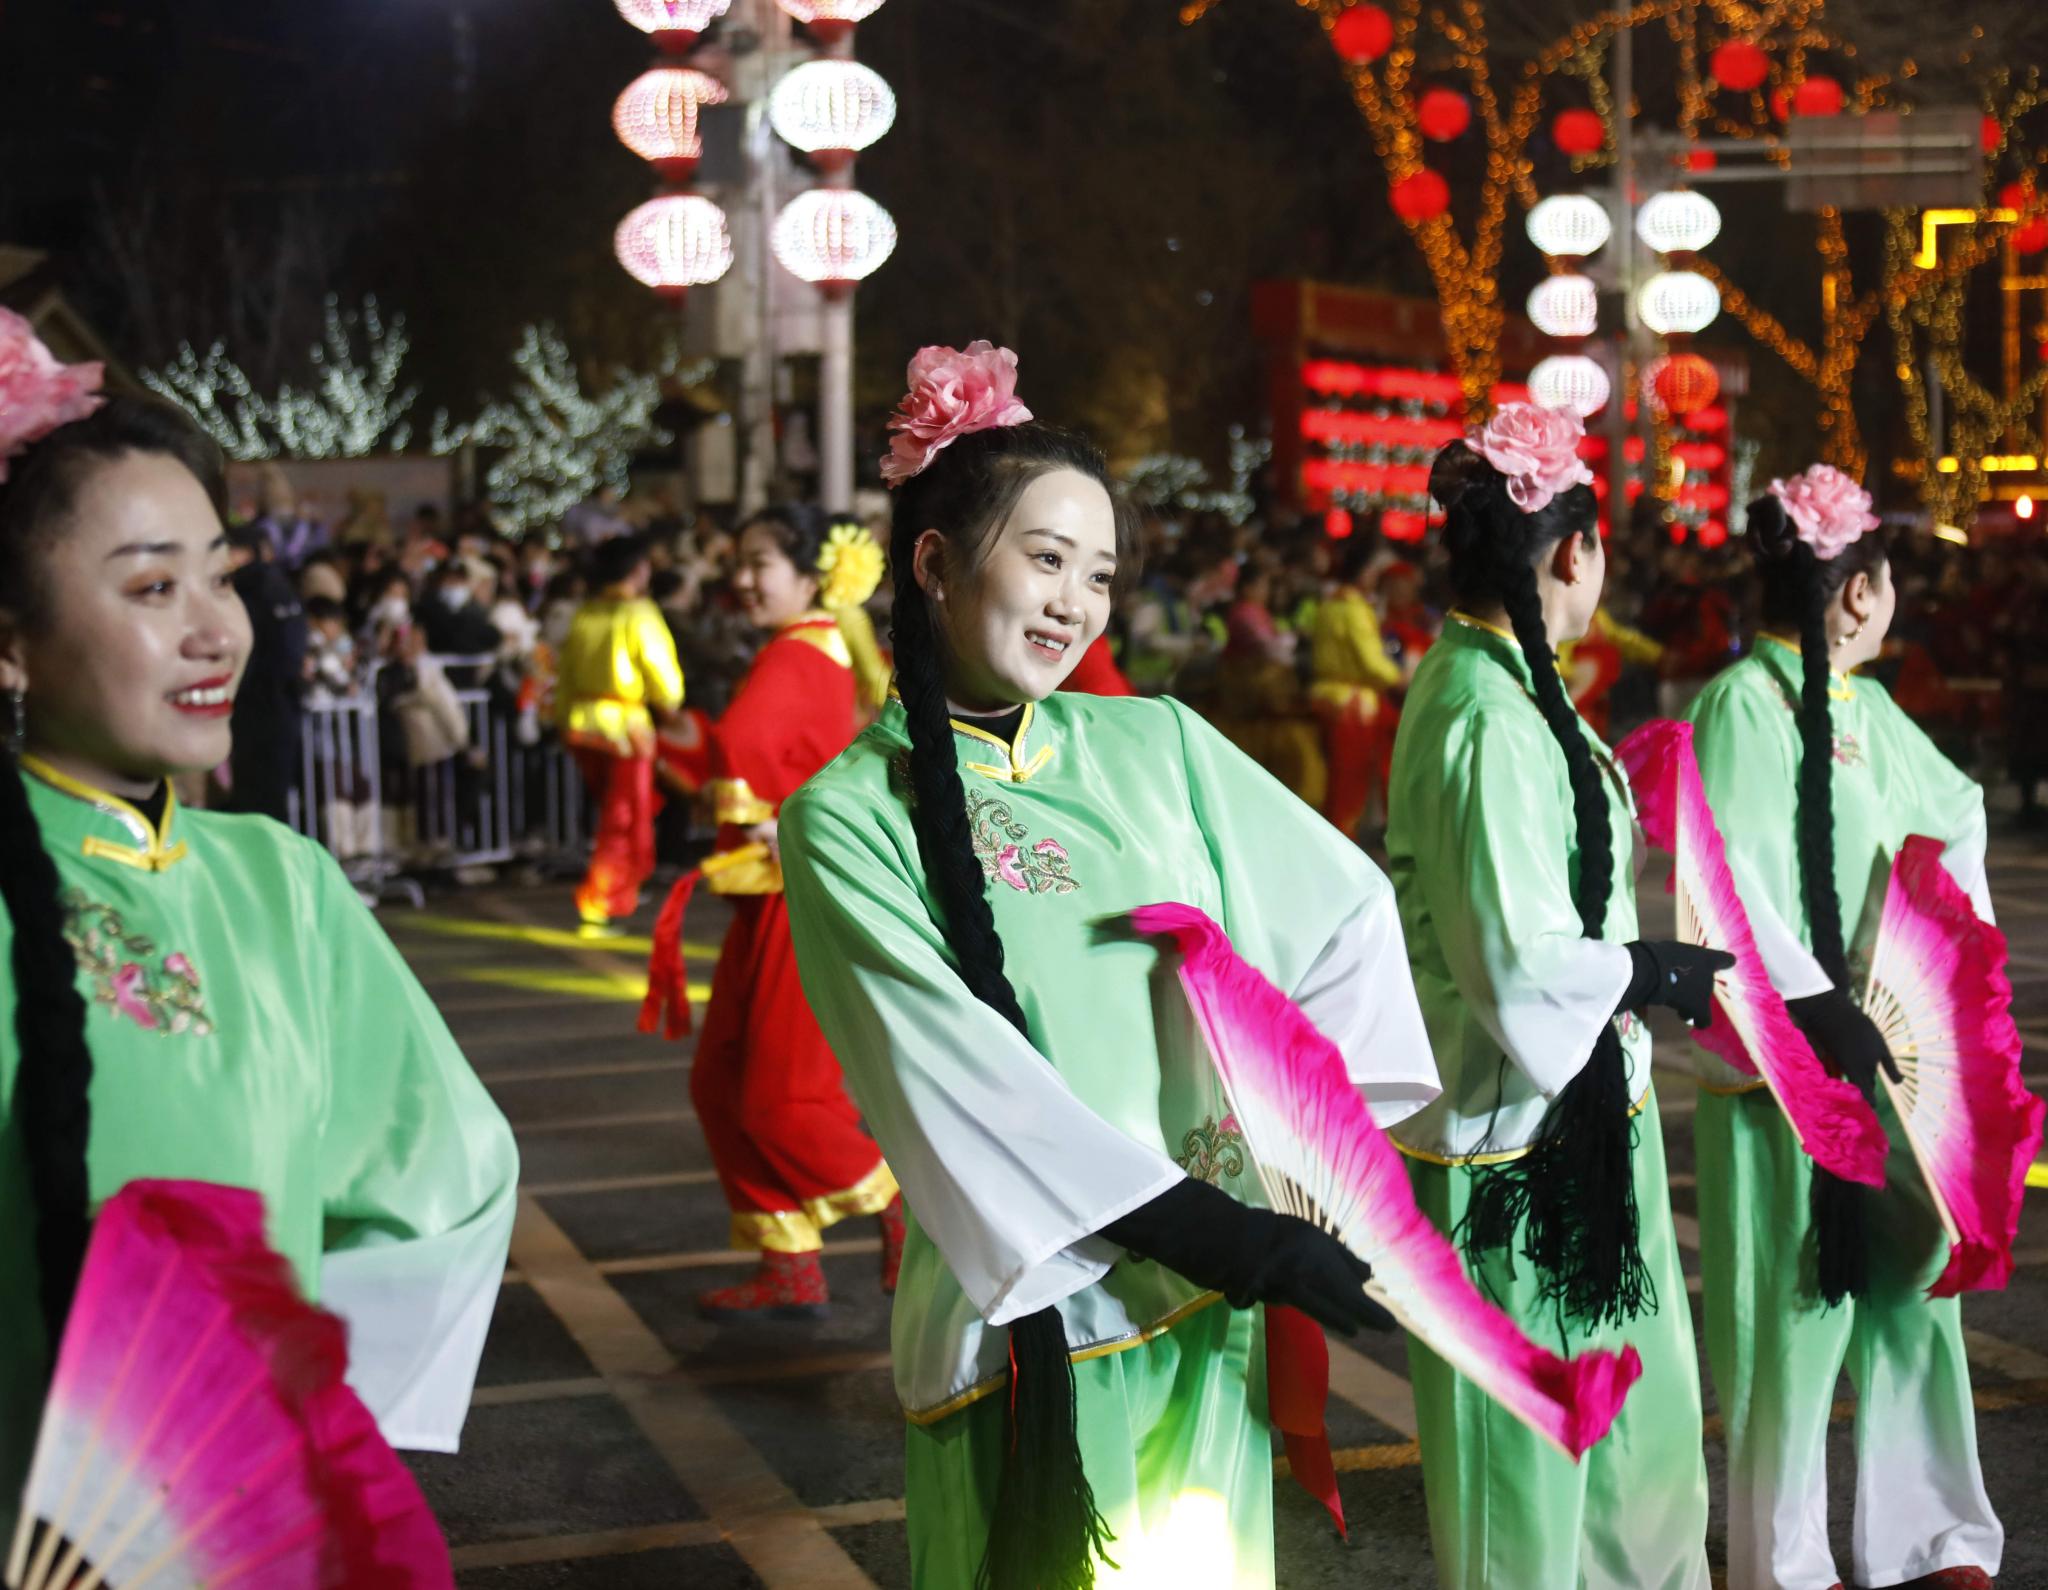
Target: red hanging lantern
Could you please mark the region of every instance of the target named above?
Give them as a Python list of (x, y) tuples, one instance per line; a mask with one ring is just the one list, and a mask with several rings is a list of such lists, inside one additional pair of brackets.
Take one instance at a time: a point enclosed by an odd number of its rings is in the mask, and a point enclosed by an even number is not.
[(1752, 41), (1731, 40), (1717, 47), (1709, 56), (1709, 71), (1716, 82), (1724, 89), (1735, 92), (1749, 92), (1761, 86), (1768, 76), (1769, 62), (1766, 52)]
[(1604, 122), (1596, 112), (1586, 109), (1571, 109), (1561, 112), (1554, 120), (1552, 126), (1553, 139), (1558, 149), (1567, 156), (1582, 157), (1598, 153), (1605, 144), (1606, 131)]
[(1717, 549), (1728, 541), (1728, 528), (1723, 522), (1716, 520), (1707, 520), (1698, 527), (1698, 541), (1702, 548), (1710, 550)]
[(1371, 2), (1352, 6), (1339, 15), (1330, 31), (1331, 44), (1342, 59), (1351, 64), (1364, 64), (1377, 60), (1387, 54), (1393, 44), (1394, 28), (1391, 16), (1380, 6)]
[(1424, 221), (1442, 216), (1448, 210), (1450, 199), (1448, 184), (1440, 173), (1425, 167), (1393, 184), (1390, 190), (1390, 203), (1396, 215), (1405, 221)]
[(1706, 149), (1694, 149), (1687, 152), (1685, 163), (1689, 170), (1700, 172), (1710, 171), (1716, 168), (1719, 159), (1714, 151)]
[(1667, 414), (1684, 416), (1711, 404), (1719, 393), (1719, 378), (1711, 362), (1699, 354), (1687, 352), (1663, 356), (1651, 362), (1646, 383), (1653, 403)]
[(1351, 512), (1342, 508), (1332, 508), (1325, 514), (1324, 527), (1326, 536), (1332, 539), (1346, 539), (1354, 533), (1354, 521)]
[(1995, 154), (2004, 140), (2004, 129), (1998, 117), (1986, 114), (1982, 119), (1980, 126), (1980, 143), (1983, 151), (1987, 154)]
[(1439, 142), (1448, 142), (1461, 136), (1471, 124), (1471, 106), (1465, 95), (1453, 89), (1437, 87), (1427, 90), (1417, 102), (1417, 124), (1424, 137)]
[(2029, 211), (2038, 211), (2041, 203), (2039, 192), (2028, 183), (2014, 182), (2001, 187), (1996, 200), (2000, 208), (2016, 211), (2024, 218), (2010, 234), (2010, 240), (2019, 253), (2030, 254), (2048, 248), (2048, 217), (2037, 213), (2027, 219)]
[(1841, 84), (1832, 77), (1821, 75), (1809, 77), (1796, 86), (1792, 93), (1791, 106), (1793, 113), (1801, 117), (1820, 118), (1836, 116), (1844, 108), (1845, 96)]

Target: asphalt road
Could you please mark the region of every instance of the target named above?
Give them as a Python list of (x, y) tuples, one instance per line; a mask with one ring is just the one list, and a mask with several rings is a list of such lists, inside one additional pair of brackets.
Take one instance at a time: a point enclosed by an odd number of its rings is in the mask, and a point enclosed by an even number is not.
[[(447, 1531), (465, 1588), (861, 1590), (909, 1585), (902, 1507), (902, 1424), (891, 1389), (875, 1222), (853, 1220), (831, 1230), (825, 1256), (834, 1305), (826, 1323), (717, 1329), (695, 1318), (692, 1295), (743, 1276), (751, 1258), (725, 1248), (726, 1212), (687, 1099), (690, 1048), (634, 1032), (645, 940), (593, 947), (574, 939), (568, 887), (476, 889), (385, 920), (518, 1133), (524, 1178), (513, 1247), (460, 1456), (416, 1458), (414, 1466)], [(1404, 1350), (1391, 1337), (1335, 1349), (1330, 1424), (1352, 1536), (1346, 1545), (1291, 1482), (1276, 1488), (1278, 1582), (1284, 1589), (1433, 1586)], [(1966, 1301), (1986, 1481), (2009, 1532), (2003, 1587), (2048, 1586), (2048, 1191), (2034, 1193), (2021, 1231), (2018, 1275), (2005, 1292)], [(2028, 1041), (2029, 1083), (2048, 1089), (2048, 843), (2008, 835), (1993, 841), (1992, 889), (2011, 942), (2016, 1014)], [(1693, 1272), (1692, 1086), (1671, 1074), (1659, 1086), (1680, 1234)], [(1831, 1443), (1837, 1560), (1847, 1567), (1850, 1424), (1838, 1416)], [(691, 979), (707, 983), (724, 914), (701, 894), (690, 919)], [(1708, 1381), (1709, 1465), (1716, 1493), (1709, 1556), (1722, 1556), (1721, 1457)], [(1661, 892), (1644, 890), (1645, 914), (1663, 910)]]

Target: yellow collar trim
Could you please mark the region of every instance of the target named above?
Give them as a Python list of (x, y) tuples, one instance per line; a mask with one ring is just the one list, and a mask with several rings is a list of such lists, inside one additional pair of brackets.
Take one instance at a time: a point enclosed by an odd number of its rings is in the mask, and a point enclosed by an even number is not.
[[(1522, 655), (1521, 641), (1512, 631), (1476, 618), (1459, 610), (1452, 610), (1447, 615), (1449, 620), (1469, 629), (1485, 632), (1506, 642), (1514, 647), (1517, 655)], [(1565, 672), (1563, 660), (1557, 656), (1553, 647), (1554, 665), (1561, 678)]]
[[(1845, 701), (1854, 700), (1856, 694), (1848, 676), (1830, 667), (1828, 692), (1831, 699)], [(1803, 651), (1801, 646), (1787, 641), (1777, 636), (1760, 632), (1760, 638), (1803, 660)]]
[(841, 667), (851, 669), (853, 665), (852, 655), (836, 620), (830, 613), (812, 611), (783, 627), (774, 638), (787, 639), (811, 646), (830, 658)]
[[(992, 733), (956, 718), (949, 719), (955, 733), (990, 745), (1003, 753), (1002, 763), (970, 762), (962, 764), (968, 769), (984, 776), (1014, 783), (1025, 783), (1039, 773), (1054, 756), (1055, 746), (1043, 745), (1027, 759), (1023, 750), (1035, 718), (1036, 703), (1023, 703), (1023, 712), (1014, 741), (1007, 743)], [(887, 699), (901, 706), (903, 700), (893, 678), (887, 689)]]
[(36, 756), (25, 754), (20, 759), (21, 768), (51, 787), (123, 823), (139, 843), (135, 846), (124, 846), (97, 835), (87, 835), (81, 842), (80, 853), (89, 858), (104, 859), (150, 872), (163, 872), (188, 854), (188, 847), (182, 840), (170, 845), (168, 839), (177, 806), (175, 788), (167, 782), (165, 807), (161, 827), (154, 825), (140, 809), (125, 799), (68, 775)]
[(1452, 622), (1468, 628), (1485, 632), (1506, 641), (1520, 649), (1520, 642), (1511, 630), (1479, 619), (1460, 610), (1451, 610), (1447, 616)]
[(990, 732), (956, 718), (950, 720), (954, 733), (991, 745), (1003, 753), (1001, 765), (979, 762), (965, 763), (967, 768), (985, 776), (1016, 783), (1026, 782), (1044, 768), (1054, 754), (1054, 746), (1045, 745), (1027, 759), (1024, 750), (1035, 717), (1036, 703), (1025, 702), (1014, 740), (1006, 742)]

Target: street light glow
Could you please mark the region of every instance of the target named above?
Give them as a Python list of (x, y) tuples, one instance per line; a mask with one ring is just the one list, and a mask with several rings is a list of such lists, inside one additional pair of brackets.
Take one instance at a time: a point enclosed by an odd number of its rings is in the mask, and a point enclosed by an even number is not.
[(774, 224), (770, 243), (778, 261), (799, 279), (826, 288), (844, 288), (865, 278), (887, 260), (897, 243), (897, 227), (884, 207), (858, 190), (818, 188), (801, 193), (784, 208)]
[(848, 158), (869, 147), (892, 128), (896, 114), (896, 98), (886, 82), (870, 68), (848, 59), (818, 59), (798, 65), (783, 76), (770, 95), (769, 116), (776, 133), (794, 148), (811, 155), (838, 154)]
[(1528, 213), (1526, 224), (1527, 235), (1539, 250), (1554, 257), (1584, 257), (1597, 252), (1611, 237), (1611, 222), (1605, 206), (1585, 195), (1554, 195), (1538, 202)]

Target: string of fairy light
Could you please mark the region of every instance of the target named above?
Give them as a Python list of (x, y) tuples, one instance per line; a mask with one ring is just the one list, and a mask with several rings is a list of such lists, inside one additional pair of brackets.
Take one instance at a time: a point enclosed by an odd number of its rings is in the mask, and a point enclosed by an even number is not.
[[(1472, 413), (1483, 413), (1500, 375), (1498, 346), (1505, 319), (1497, 282), (1509, 199), (1531, 208), (1539, 199), (1527, 150), (1552, 80), (1570, 80), (1601, 130), (1593, 146), (1568, 152), (1575, 173), (1611, 165), (1616, 107), (1605, 81), (1607, 51), (1619, 30), (1661, 25), (1676, 47), (1677, 126), (1689, 141), (1716, 136), (1756, 142), (1764, 160), (1789, 163), (1788, 114), (1853, 115), (1904, 104), (1900, 87), (1920, 74), (1911, 58), (1890, 72), (1864, 69), (1855, 42), (1823, 24), (1824, 0), (1652, 0), (1590, 16), (1523, 64), (1513, 85), (1497, 89), (1490, 66), (1486, 18), (1480, 0), (1441, 4), (1397, 0), (1384, 9), (1368, 0), (1294, 0), (1296, 7), (1314, 14), (1343, 59), (1346, 82), (1385, 170), (1396, 213), (1423, 257), (1437, 295), (1450, 357)], [(1925, 298), (1922, 334), (1939, 347), (1961, 349), (1959, 279), (1997, 257), (2009, 230), (2048, 214), (2047, 182), (2031, 182), (2013, 220), (1984, 225), (1931, 270), (1888, 248), (1881, 281), (1858, 290), (1841, 213), (1823, 211), (1815, 219), (1814, 242), (1820, 265), (1820, 337), (1810, 346), (1708, 262), (1698, 267), (1720, 292), (1723, 307), (1755, 341), (1816, 388), (1824, 457), (1859, 472), (1867, 462), (1852, 400), (1854, 379), (1879, 317), (1919, 326), (1911, 310)], [(1462, 74), (1485, 142), (1485, 162), (1468, 240), (1451, 211), (1448, 187), (1427, 165), (1416, 84)], [(1994, 169), (2010, 162), (2013, 125), (2042, 101), (2031, 78), (2018, 90), (1986, 88), (1986, 153)], [(1383, 47), (1363, 55), (1346, 50), (1340, 34), (1359, 11), (1374, 11), (1388, 23)], [(1730, 45), (1754, 53), (1755, 80), (1732, 86), (1717, 79), (1714, 58)], [(1222, 0), (1186, 0), (1179, 19), (1192, 25)], [(1900, 358), (1895, 365), (1908, 388), (1924, 379), (1924, 362)], [(2011, 369), (2020, 337), (2016, 310), (2005, 322)], [(2003, 410), (2023, 408), (2018, 393), (2008, 393)], [(1824, 61), (1849, 68), (1838, 78), (1823, 69)], [(1987, 191), (1984, 218), (2014, 205), (1993, 206)]]

